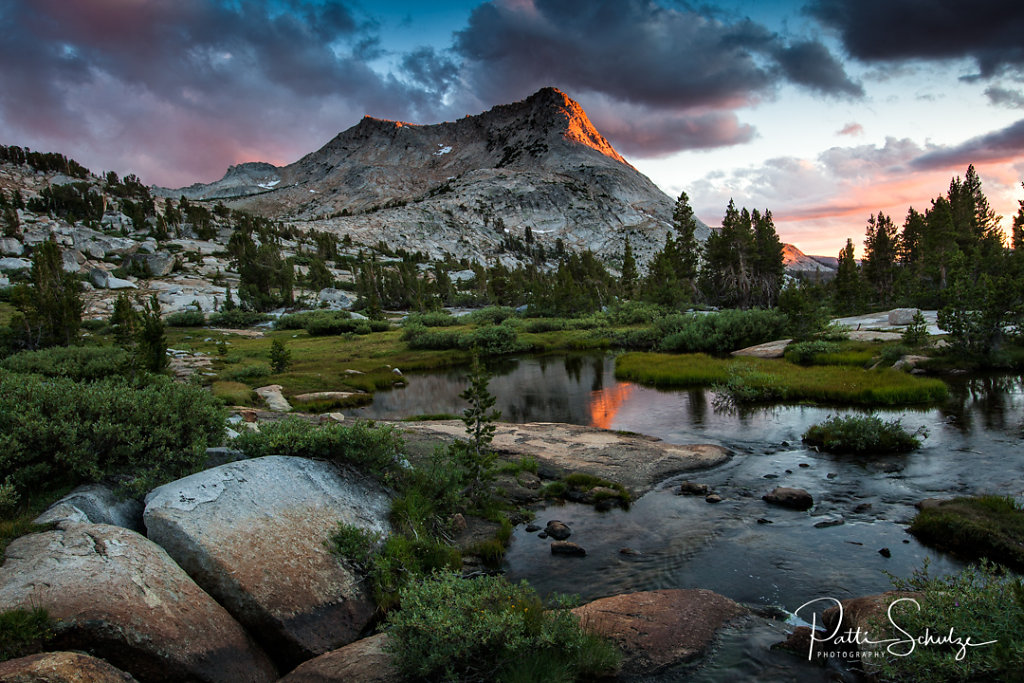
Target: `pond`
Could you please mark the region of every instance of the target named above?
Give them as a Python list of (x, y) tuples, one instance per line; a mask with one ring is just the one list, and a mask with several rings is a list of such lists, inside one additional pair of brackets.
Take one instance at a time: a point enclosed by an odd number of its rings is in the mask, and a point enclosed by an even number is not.
[[(684, 477), (707, 484), (725, 500), (712, 506), (699, 497), (677, 496), (674, 491), (682, 477), (670, 478), (634, 503), (629, 511), (596, 512), (588, 506), (569, 504), (540, 511), (538, 523), (557, 518), (573, 528), (572, 540), (587, 548), (586, 558), (552, 557), (546, 541), (517, 528), (504, 565), (510, 579), (526, 579), (540, 591), (576, 593), (586, 600), (623, 592), (669, 588), (707, 588), (750, 606), (794, 611), (808, 601), (823, 597), (845, 598), (884, 591), (892, 586), (885, 572), (906, 577), (929, 557), (932, 571), (947, 573), (963, 566), (955, 559), (922, 546), (904, 530), (915, 513), (914, 503), (925, 498), (990, 493), (1020, 497), (1024, 491), (1024, 451), (1020, 442), (1024, 417), (1024, 383), (1019, 376), (956, 377), (950, 384), (950, 398), (943, 405), (924, 409), (876, 411), (884, 420), (899, 417), (909, 429), (926, 428), (924, 446), (913, 454), (862, 458), (818, 453), (801, 445), (803, 431), (830, 415), (850, 413), (853, 409), (806, 406), (776, 406), (740, 412), (717, 407), (713, 390), (663, 391), (615, 380), (612, 354), (508, 358), (488, 367), (495, 374), (489, 386), (504, 420), (515, 422), (566, 422), (648, 434), (676, 444), (711, 443), (725, 446), (735, 454), (729, 463)], [(735, 680), (738, 674), (761, 680), (829, 680), (827, 671), (800, 666), (798, 658), (766, 649), (783, 636), (764, 619), (739, 632), (728, 633), (710, 664), (689, 680)], [(407, 388), (377, 394), (373, 404), (351, 413), (381, 419), (428, 413), (460, 413), (465, 406), (458, 395), (464, 388), (465, 368), (412, 376)], [(807, 489), (816, 502), (810, 514), (765, 505), (760, 496), (779, 485)]]

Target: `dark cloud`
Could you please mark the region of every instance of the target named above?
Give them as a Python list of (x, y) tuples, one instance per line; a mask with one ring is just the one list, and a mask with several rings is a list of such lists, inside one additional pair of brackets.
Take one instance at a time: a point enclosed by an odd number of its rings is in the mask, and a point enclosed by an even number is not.
[(781, 84), (790, 83), (825, 94), (847, 97), (863, 96), (863, 89), (846, 74), (838, 60), (818, 41), (790, 42), (750, 19), (730, 20), (718, 18), (716, 11), (665, 7), (649, 0), (492, 0), (474, 9), (466, 28), (456, 34), (454, 50), (463, 60), (463, 80), (481, 101), (490, 103), (519, 99), (545, 85), (555, 85), (586, 101), (585, 93), (592, 93), (634, 117), (591, 115), (604, 134), (626, 153), (655, 157), (687, 149), (700, 149), (747, 142), (753, 135), (753, 128), (738, 121), (732, 110), (774, 95)]
[(17, 67), (0, 69), (0, 128), (9, 143), (56, 146), (85, 162), (143, 174), (143, 179), (162, 183), (215, 179), (229, 163), (278, 153), (290, 162), (367, 113), (390, 118), (432, 119), (439, 107), (439, 94), (416, 83), (421, 77), (439, 82), (443, 64), (439, 60), (408, 81), (376, 73), (367, 62), (382, 55), (376, 25), (357, 17), (346, 3), (299, 0), (257, 0), (241, 3), (212, 0), (177, 0), (65, 2), (61, 0), (7, 0), (0, 9), (5, 38), (0, 43), (0, 63)]
[(458, 77), (459, 67), (451, 58), (432, 48), (426, 47), (420, 47), (404, 55), (401, 64), (403, 73), (414, 82), (432, 92), (442, 94), (451, 89)]
[(781, 82), (788, 81), (835, 95), (860, 95), (860, 87), (853, 83), (823, 45), (810, 41), (791, 44), (748, 19), (729, 24), (691, 10), (666, 8), (646, 0), (493, 0), (474, 9), (467, 27), (456, 35), (455, 50), (466, 60), (474, 88), (480, 96), (493, 99), (502, 94), (524, 95), (543, 85), (556, 84), (563, 88), (599, 92), (624, 102), (664, 108), (714, 107), (732, 108), (771, 93)]
[(911, 164), (918, 169), (938, 169), (950, 167), (965, 167), (970, 164), (1011, 160), (1024, 154), (1024, 118), (1000, 130), (970, 139), (956, 146), (937, 148), (922, 155), (915, 159)]
[(998, 86), (990, 86), (984, 91), (991, 104), (1011, 108), (1020, 108), (1024, 109), (1024, 91), (1006, 89)]
[(1024, 3), (1005, 0), (975, 0), (971, 2), (960, 0), (812, 0), (804, 9), (825, 25), (837, 31), (846, 49), (852, 56), (865, 61), (887, 61), (971, 58), (976, 62), (980, 75), (987, 78), (1009, 69), (1024, 70)]

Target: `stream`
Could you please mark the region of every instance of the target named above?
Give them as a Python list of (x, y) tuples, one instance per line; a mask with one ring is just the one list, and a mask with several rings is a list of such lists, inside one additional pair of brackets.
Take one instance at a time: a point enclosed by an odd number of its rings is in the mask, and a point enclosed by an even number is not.
[[(892, 587), (886, 572), (905, 578), (928, 557), (932, 573), (956, 572), (963, 563), (921, 545), (904, 530), (915, 513), (914, 503), (924, 498), (987, 493), (1024, 497), (1024, 450), (1020, 439), (1024, 415), (1024, 382), (1020, 376), (958, 377), (950, 381), (950, 397), (943, 405), (924, 409), (874, 411), (884, 419), (901, 418), (905, 427), (927, 429), (923, 447), (912, 454), (864, 458), (818, 453), (801, 445), (803, 431), (829, 416), (856, 413), (856, 409), (794, 405), (766, 407), (742, 412), (717, 408), (713, 390), (658, 390), (615, 380), (613, 354), (579, 354), (502, 359), (487, 366), (494, 375), (489, 387), (506, 422), (552, 421), (639, 432), (676, 444), (711, 443), (729, 447), (735, 457), (719, 467), (668, 479), (625, 510), (600, 513), (585, 505), (550, 506), (537, 514), (538, 524), (557, 518), (573, 528), (572, 540), (587, 548), (585, 558), (551, 556), (548, 542), (517, 527), (504, 564), (509, 579), (526, 579), (540, 592), (576, 593), (585, 601), (618, 593), (667, 588), (707, 588), (754, 608), (776, 608), (792, 613), (805, 603), (822, 597), (846, 598), (881, 592)], [(716, 652), (698, 671), (682, 670), (659, 676), (657, 680), (736, 681), (829, 681), (836, 672), (809, 665), (797, 656), (768, 649), (786, 635), (779, 622), (757, 617), (740, 628), (727, 629)], [(411, 375), (408, 387), (375, 394), (374, 403), (349, 414), (366, 418), (391, 419), (426, 413), (461, 413), (465, 406), (458, 395), (465, 387), (465, 368)], [(760, 497), (777, 485), (807, 489), (816, 502), (809, 514), (766, 505)], [(710, 505), (701, 497), (677, 496), (673, 489), (685, 478), (708, 485), (725, 500)]]

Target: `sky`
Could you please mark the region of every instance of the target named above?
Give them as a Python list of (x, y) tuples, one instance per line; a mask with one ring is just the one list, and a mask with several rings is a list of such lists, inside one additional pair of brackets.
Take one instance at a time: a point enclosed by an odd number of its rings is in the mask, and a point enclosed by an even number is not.
[(715, 226), (729, 203), (772, 211), (780, 237), (811, 254), (836, 255), (849, 236), (860, 249), (868, 216), (881, 210), (901, 224), (909, 206), (923, 210), (973, 163), (1007, 231), (1024, 188), (1024, 3), (992, 0), (732, 0), (689, 3), (677, 0), (362, 0), (1, 0), (0, 7), (0, 143), (64, 153), (96, 171), (134, 172), (146, 183), (175, 187), (218, 179), (234, 163), (257, 160), (285, 165), (318, 148), (365, 115), (421, 123), (451, 120), (524, 98), (544, 86), (556, 86), (578, 101), (617, 150), (670, 196), (686, 191), (699, 218)]

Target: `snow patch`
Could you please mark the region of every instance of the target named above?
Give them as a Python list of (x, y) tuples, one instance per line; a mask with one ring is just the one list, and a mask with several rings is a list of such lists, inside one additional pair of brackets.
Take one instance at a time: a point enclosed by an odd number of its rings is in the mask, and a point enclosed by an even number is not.
[(280, 183), (280, 179), (264, 183), (257, 183), (257, 186), (264, 189), (271, 189)]
[(314, 193), (315, 195), (316, 191), (315, 190), (311, 189), (310, 188), (309, 193)]
[(452, 146), (443, 145), (443, 143), (438, 143), (439, 149), (434, 152), (434, 156), (438, 156), (439, 157), (449, 153), (453, 150)]

